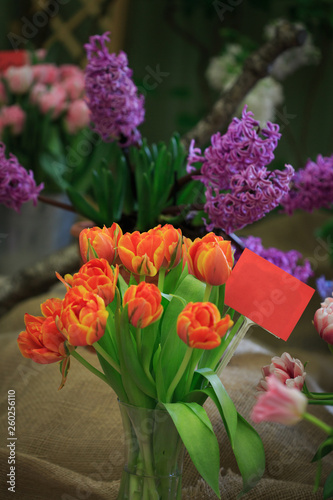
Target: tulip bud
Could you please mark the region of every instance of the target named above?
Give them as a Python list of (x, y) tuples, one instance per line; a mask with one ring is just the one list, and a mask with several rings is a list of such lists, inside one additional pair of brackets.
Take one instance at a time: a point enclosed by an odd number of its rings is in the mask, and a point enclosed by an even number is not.
[(103, 228), (96, 227), (83, 229), (80, 233), (79, 238), (79, 243), (81, 256), (84, 263), (95, 258), (104, 258), (111, 264), (113, 264), (117, 255), (116, 247), (117, 248), (119, 240), (122, 235), (122, 231), (118, 224), (114, 223), (110, 228), (103, 227)]
[(123, 306), (127, 305), (129, 320), (132, 325), (138, 328), (144, 328), (159, 319), (163, 311), (161, 303), (161, 293), (156, 285), (144, 282), (142, 282), (138, 285), (131, 285), (126, 291), (123, 298)]
[(119, 256), (122, 263), (129, 272), (136, 274), (148, 276), (155, 276), (161, 267), (164, 258), (165, 244), (161, 236), (155, 232), (147, 232), (141, 233), (136, 231), (132, 233), (126, 233), (120, 238), (118, 246)]
[(204, 349), (212, 349), (220, 345), (221, 339), (233, 324), (233, 322), (227, 314), (222, 320), (218, 309), (213, 303), (207, 302), (201, 302), (195, 303), (189, 302), (178, 316), (177, 323), (177, 333), (180, 338), (184, 342), (190, 347)]
[(63, 302), (63, 306), (59, 317), (57, 320), (57, 326), (61, 332), (65, 335), (71, 345), (78, 346), (91, 345), (102, 337), (104, 333), (108, 316), (108, 312), (105, 307), (103, 299), (97, 295), (89, 291), (83, 286), (75, 286), (67, 291)]
[(300, 421), (306, 409), (307, 403), (307, 398), (302, 392), (297, 389), (286, 386), (275, 376), (271, 375), (267, 380), (268, 387), (267, 392), (263, 392), (259, 397), (252, 411), (251, 419), (257, 423), (264, 421), (280, 423), (286, 425), (293, 425)]
[(289, 387), (301, 390), (304, 384), (306, 375), (303, 364), (300, 360), (294, 358), (289, 354), (285, 352), (281, 357), (274, 356), (271, 360), (271, 364), (262, 367), (262, 371), (263, 377), (258, 384), (257, 389), (262, 391), (266, 391), (268, 387), (267, 380), (269, 376), (273, 374), (283, 383)]
[(185, 239), (186, 260), (188, 264), (189, 273), (193, 275), (200, 280), (210, 285), (216, 286), (224, 284), (227, 280), (231, 272), (233, 264), (233, 256), (231, 246), (231, 242), (227, 240), (223, 240), (223, 238), (212, 233), (209, 233), (202, 238), (195, 239), (193, 243), (190, 239)]
[(317, 310), (314, 316), (314, 325), (317, 331), (323, 340), (329, 344), (333, 346), (333, 298), (328, 296), (322, 304), (321, 302), (321, 308)]

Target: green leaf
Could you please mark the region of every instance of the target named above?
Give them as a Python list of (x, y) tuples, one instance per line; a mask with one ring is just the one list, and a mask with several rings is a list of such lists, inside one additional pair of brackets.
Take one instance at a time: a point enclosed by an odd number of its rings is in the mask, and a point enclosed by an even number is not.
[(233, 449), (237, 463), (243, 479), (243, 488), (242, 493), (245, 493), (254, 487), (261, 478), (265, 470), (265, 456), (263, 444), (258, 434), (252, 426), (238, 413), (237, 428)]
[(82, 195), (71, 188), (67, 188), (66, 192), (70, 200), (77, 212), (84, 216), (93, 221), (97, 224), (102, 226), (105, 223), (99, 212), (97, 212), (94, 208)]
[(324, 486), (323, 495), (323, 500), (328, 500), (333, 497), (333, 471), (331, 471), (327, 478)]
[(215, 395), (217, 399), (213, 398), (212, 399), (216, 405), (219, 411), (226, 429), (232, 448), (234, 448), (236, 431), (237, 429), (237, 412), (233, 402), (228, 394), (219, 377), (215, 372), (207, 368), (203, 368), (196, 371), (208, 380)]
[(321, 443), (316, 453), (312, 459), (312, 462), (318, 461), (328, 454), (333, 451), (333, 437), (329, 436), (325, 441)]
[(196, 403), (169, 403), (164, 405), (171, 417), (176, 427), (194, 465), (197, 469), (199, 473), (220, 499), (219, 486), (219, 472), (220, 468), (219, 451), (218, 443), (211, 424), (204, 408)]

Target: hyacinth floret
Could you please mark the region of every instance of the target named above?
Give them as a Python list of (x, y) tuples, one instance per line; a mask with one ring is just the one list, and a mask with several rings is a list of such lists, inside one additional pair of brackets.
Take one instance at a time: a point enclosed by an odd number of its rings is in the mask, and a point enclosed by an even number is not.
[(281, 200), (281, 204), (285, 212), (290, 215), (296, 210), (300, 209), (311, 213), (314, 209), (325, 208), (331, 208), (333, 201), (333, 155), (329, 157), (325, 157), (318, 155), (315, 162), (309, 159), (304, 168), (297, 170), (292, 178), (290, 190)]
[(31, 200), (36, 206), (39, 193), (44, 188), (44, 184), (42, 182), (38, 187), (36, 184), (31, 170), (28, 172), (24, 167), (20, 165), (17, 158), (11, 153), (9, 154), (9, 158), (6, 157), (5, 152), (5, 145), (0, 142), (0, 203), (19, 212), (22, 204)]
[(128, 66), (127, 55), (121, 50), (118, 55), (109, 53), (106, 43), (110, 40), (108, 31), (102, 35), (96, 35), (89, 38), (89, 43), (85, 44), (88, 61), (85, 71), (85, 87), (87, 98), (87, 103), (90, 110), (92, 124), (92, 128), (107, 142), (117, 141), (122, 148), (140, 142), (141, 135), (137, 128), (144, 121), (144, 95), (138, 95), (138, 90), (132, 79), (132, 71)]
[(310, 277), (314, 275), (311, 265), (308, 259), (304, 259), (301, 253), (296, 250), (283, 251), (274, 247), (264, 248), (260, 237), (249, 236), (242, 239), (245, 247), (282, 269), (301, 281), (307, 282)]
[(331, 297), (333, 293), (333, 281), (331, 280), (327, 280), (324, 275), (323, 275), (316, 279), (316, 289), (320, 296), (323, 301), (328, 297)]
[(196, 148), (193, 140), (190, 147), (187, 170), (192, 174), (196, 169), (194, 163), (201, 163), (201, 168), (198, 175), (193, 175), (194, 179), (201, 181), (206, 187), (206, 201), (205, 208), (210, 220), (206, 225), (208, 230), (219, 227), (230, 233), (258, 220), (278, 205), (280, 200), (287, 192), (289, 188), (289, 182), (295, 170), (288, 164), (284, 171), (269, 171), (266, 167), (274, 158), (274, 151), (281, 136), (278, 125), (268, 122), (266, 128), (260, 130), (260, 123), (253, 118), (253, 113), (247, 110), (246, 105), (243, 110), (241, 119), (234, 118), (228, 128), (227, 132), (223, 136), (219, 133), (213, 135), (211, 139), (211, 145), (202, 153), (200, 149)]

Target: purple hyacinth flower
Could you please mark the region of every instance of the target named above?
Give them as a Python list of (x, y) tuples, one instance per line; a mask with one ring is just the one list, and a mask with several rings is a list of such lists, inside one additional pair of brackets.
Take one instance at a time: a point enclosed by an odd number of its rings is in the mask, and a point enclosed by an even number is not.
[(89, 42), (84, 46), (87, 53), (88, 63), (85, 70), (85, 87), (87, 98), (87, 103), (91, 114), (92, 128), (107, 142), (117, 141), (122, 148), (140, 142), (141, 135), (137, 128), (144, 121), (144, 99), (142, 95), (138, 96), (138, 90), (132, 79), (132, 71), (128, 66), (128, 62), (126, 54), (120, 50), (119, 55), (109, 53), (106, 44), (109, 40), (109, 33), (107, 32), (102, 35), (97, 35), (90, 37)]
[(278, 125), (269, 122), (266, 128), (261, 130), (259, 122), (254, 119), (252, 112), (248, 112), (246, 105), (243, 110), (241, 119), (234, 118), (223, 136), (219, 132), (211, 137), (211, 145), (202, 154), (200, 148), (195, 148), (192, 140), (189, 153), (187, 170), (192, 173), (196, 170), (193, 164), (202, 163), (199, 174), (192, 177), (203, 183), (206, 187), (206, 202), (204, 207), (210, 220), (207, 224), (208, 231), (218, 227), (229, 233), (243, 227), (260, 219), (267, 213), (279, 205), (280, 199), (288, 192), (290, 180), (295, 170), (288, 164), (284, 170), (269, 171), (266, 167), (274, 158), (274, 151), (281, 136), (278, 130)]
[(325, 208), (331, 208), (333, 201), (333, 155), (330, 157), (324, 157), (318, 154), (316, 162), (308, 160), (304, 168), (296, 171), (292, 179), (290, 191), (281, 199), (281, 204), (285, 212), (291, 215), (295, 210), (300, 209), (311, 213), (314, 209)]
[(328, 297), (332, 297), (333, 291), (333, 281), (331, 280), (326, 280), (325, 276), (321, 275), (316, 281), (316, 287), (318, 292), (320, 296), (323, 301)]
[(39, 193), (44, 187), (43, 183), (38, 186), (36, 186), (32, 171), (27, 172), (25, 168), (20, 165), (16, 157), (10, 153), (7, 159), (5, 155), (5, 145), (0, 142), (0, 203), (19, 212), (22, 204), (31, 200), (36, 206)]
[[(310, 277), (314, 275), (314, 274), (308, 259), (304, 259), (301, 253), (295, 250), (290, 250), (286, 252), (273, 247), (264, 248), (260, 237), (249, 236), (242, 239), (245, 247), (282, 269), (301, 281), (307, 282)], [(236, 251), (235, 259), (237, 261), (240, 255)]]

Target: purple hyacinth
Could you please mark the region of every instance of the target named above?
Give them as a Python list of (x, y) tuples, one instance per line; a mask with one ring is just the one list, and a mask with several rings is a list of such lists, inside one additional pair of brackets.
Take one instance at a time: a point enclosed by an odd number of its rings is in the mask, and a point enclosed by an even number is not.
[(0, 142), (0, 203), (19, 212), (22, 204), (31, 200), (33, 200), (34, 205), (36, 205), (38, 196), (40, 192), (44, 187), (43, 183), (38, 186), (36, 186), (32, 171), (27, 172), (25, 168), (20, 165), (16, 157), (10, 153), (7, 159), (5, 155), (5, 145)]
[(265, 168), (274, 158), (273, 152), (277, 145), (280, 135), (278, 125), (268, 122), (267, 128), (260, 130), (260, 125), (258, 121), (254, 120), (252, 112), (248, 112), (246, 105), (243, 110), (241, 119), (234, 118), (223, 136), (218, 133), (212, 136), (211, 145), (202, 154), (200, 148), (195, 148), (192, 140), (189, 153), (187, 171), (191, 172), (195, 171), (194, 163), (202, 163), (199, 175), (192, 176), (206, 186), (206, 197), (205, 210), (208, 214), (210, 221), (207, 225), (208, 230), (219, 227), (230, 233), (260, 219), (268, 212), (278, 206), (280, 199), (288, 192), (290, 180), (294, 172), (291, 166), (287, 164), (284, 171), (276, 170), (271, 172)]
[(87, 53), (88, 63), (85, 70), (85, 87), (87, 98), (87, 103), (90, 110), (93, 129), (107, 142), (117, 141), (122, 148), (140, 142), (141, 136), (137, 128), (144, 121), (144, 96), (138, 96), (138, 91), (132, 79), (132, 71), (128, 66), (128, 62), (126, 54), (120, 50), (119, 55), (109, 53), (106, 44), (109, 40), (109, 31), (101, 35), (90, 36), (89, 43), (84, 46)]
[(333, 155), (330, 157), (324, 157), (318, 154), (316, 162), (308, 160), (304, 168), (297, 170), (292, 179), (290, 191), (284, 196), (280, 202), (285, 212), (291, 215), (295, 210), (299, 209), (311, 212), (315, 209), (331, 207), (333, 202)]
[(320, 296), (323, 301), (328, 297), (332, 297), (333, 291), (333, 281), (331, 280), (326, 280), (325, 276), (321, 275), (316, 281), (316, 287), (318, 292)]
[(309, 260), (303, 258), (302, 254), (295, 250), (290, 250), (286, 252), (273, 247), (264, 248), (262, 244), (261, 238), (257, 237), (250, 236), (241, 239), (246, 247), (255, 253), (292, 275), (296, 278), (304, 282), (306, 282), (313, 274)]

